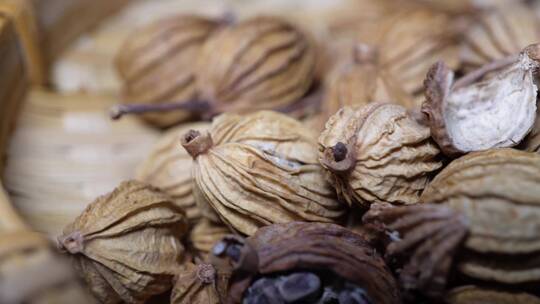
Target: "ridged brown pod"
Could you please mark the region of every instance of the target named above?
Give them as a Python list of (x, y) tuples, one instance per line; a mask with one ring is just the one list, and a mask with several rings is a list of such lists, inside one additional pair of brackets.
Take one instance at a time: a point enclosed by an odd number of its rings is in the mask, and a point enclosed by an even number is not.
[[(261, 228), (252, 236), (243, 241), (227, 238), (213, 248), (213, 260), (223, 263), (229, 259), (234, 270), (231, 280), (227, 303), (263, 303), (271, 298), (276, 303), (284, 302), (291, 303), (323, 303), (318, 300), (333, 298), (341, 303), (348, 303), (345, 298), (353, 303), (400, 303), (399, 290), (393, 277), (380, 256), (363, 237), (335, 224), (319, 223), (292, 222), (284, 224), (277, 224)], [(337, 280), (343, 283), (338, 286), (332, 286)], [(351, 297), (359, 301), (352, 302)], [(330, 296), (336, 292), (337, 296)]]
[(413, 101), (413, 97), (409, 94), (401, 87), (401, 83), (391, 74), (381, 68), (378, 61), (378, 50), (374, 47), (364, 44), (359, 43), (353, 49), (351, 58), (339, 64), (331, 73), (328, 78), (327, 88), (323, 102), (323, 111), (326, 119), (337, 112), (341, 108), (347, 106), (363, 106), (371, 102), (384, 102), (390, 100), (407, 107), (412, 107)]
[[(533, 72), (538, 68), (539, 45), (530, 45), (521, 54), (486, 66), (482, 69), (471, 73), (454, 82), (454, 73), (441, 62), (434, 65), (426, 77), (425, 83), (426, 93), (426, 100), (422, 106), (422, 111), (426, 116), (434, 139), (445, 154), (454, 157), (465, 153), (503, 147), (511, 147), (520, 143), (529, 132), (536, 118), (536, 104), (537, 88), (534, 82)], [(491, 77), (480, 79), (489, 72), (495, 72)]]
[(312, 40), (294, 25), (280, 17), (259, 16), (250, 18), (226, 28), (210, 38), (202, 48), (198, 61), (196, 77), (201, 99), (211, 103), (211, 108), (218, 113), (229, 111), (238, 112), (250, 112), (263, 109), (286, 110), (308, 92), (315, 78), (316, 54)]
[(180, 268), (176, 277), (171, 296), (171, 304), (185, 304), (189, 303), (196, 304), (220, 304), (224, 303), (228, 286), (229, 279), (231, 274), (230, 270), (224, 270), (217, 268), (210, 264), (199, 263), (199, 264), (187, 263)]
[(452, 289), (446, 297), (446, 302), (449, 304), (540, 304), (540, 298), (523, 292), (513, 292), (503, 291), (492, 288), (482, 288), (474, 286), (466, 286)]
[[(119, 51), (116, 60), (117, 71), (124, 84), (123, 95), (123, 102), (130, 104), (160, 104), (195, 99), (197, 94), (195, 74), (197, 58), (205, 41), (220, 25), (220, 21), (193, 15), (176, 15), (162, 19), (133, 32)], [(191, 115), (188, 111), (171, 111), (166, 113), (148, 113), (142, 116), (147, 121), (159, 127), (169, 126), (188, 119)]]
[(403, 107), (399, 105), (386, 103), (371, 103), (366, 106), (354, 108), (344, 107), (328, 120), (326, 127), (319, 139), (319, 158), (322, 165), (327, 171), (327, 177), (342, 198), (350, 204), (357, 203), (365, 207), (374, 202), (388, 202), (394, 204), (413, 204), (418, 202), (420, 194), (429, 181), (434, 172), (441, 168), (440, 152), (435, 143), (431, 140), (429, 128), (421, 124)]
[(380, 222), (396, 236), (393, 243), (388, 246), (387, 254), (391, 256), (405, 255), (403, 270), (400, 274), (401, 280), (410, 289), (419, 289), (426, 293), (440, 292), (447, 280), (451, 261), (455, 260), (452, 268), (461, 275), (468, 278), (523, 290), (538, 291), (537, 287), (540, 280), (540, 265), (537, 258), (540, 253), (540, 230), (538, 225), (540, 217), (540, 155), (512, 149), (495, 149), (487, 151), (471, 153), (452, 162), (431, 182), (422, 195), (421, 200), (424, 204), (404, 207), (375, 208), (368, 213), (366, 220), (370, 222)]
[(10, 304), (15, 303), (48, 303), (67, 304), (78, 303), (85, 304), (96, 303), (79, 281), (68, 261), (54, 253), (48, 242), (38, 234), (25, 231), (17, 231), (15, 232), (1, 232), (0, 237), (0, 303)]
[(203, 206), (210, 206), (224, 223), (234, 230), (244, 234), (251, 235), (261, 226), (298, 220), (325, 222), (336, 222), (344, 213), (344, 207), (335, 197), (334, 191), (325, 181), (323, 171), (317, 160), (315, 133), (305, 127), (299, 122), (285, 115), (268, 111), (262, 111), (243, 116), (227, 114), (218, 117), (212, 124), (211, 132), (189, 131), (182, 140), (182, 144), (194, 159), (193, 175), (197, 202)]
[(205, 130), (209, 128), (210, 123), (192, 123), (179, 126), (166, 131), (155, 145), (150, 154), (137, 168), (136, 179), (140, 181), (145, 182), (159, 188), (173, 199), (174, 203), (186, 211), (186, 216), (190, 222), (195, 222), (201, 218), (201, 212), (196, 205), (192, 190), (192, 180), (191, 171), (193, 159), (184, 149), (179, 149), (179, 143), (181, 138), (188, 130), (192, 129)]
[(187, 221), (183, 210), (177, 207), (169, 197), (151, 186), (135, 181), (129, 181), (121, 184), (112, 192), (96, 199), (74, 222), (66, 227), (58, 240), (60, 249), (71, 255), (75, 266), (80, 274), (86, 281), (92, 292), (101, 303), (142, 303), (150, 297), (168, 290), (172, 285), (172, 279), (183, 257), (184, 248), (179, 239), (187, 231)]
[(540, 41), (540, 21), (531, 8), (519, 1), (506, 1), (506, 4), (489, 8), (476, 15), (471, 26), (464, 33), (464, 39), (461, 48), (461, 60), (466, 69), (471, 69), (478, 68), (493, 61), (518, 53), (525, 47), (536, 42)]

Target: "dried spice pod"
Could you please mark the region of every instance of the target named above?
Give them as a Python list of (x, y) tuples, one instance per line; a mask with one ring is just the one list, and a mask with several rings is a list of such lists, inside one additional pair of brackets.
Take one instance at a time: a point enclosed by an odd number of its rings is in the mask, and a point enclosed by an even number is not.
[(230, 271), (224, 271), (210, 264), (199, 264), (187, 263), (181, 267), (175, 279), (175, 283), (172, 290), (171, 299), (171, 304), (183, 304), (187, 303), (200, 304), (219, 304), (223, 303), (226, 295), (229, 280), (231, 273)]
[(540, 304), (540, 298), (533, 295), (521, 292), (510, 292), (473, 286), (466, 286), (462, 287), (459, 287), (452, 290), (446, 295), (446, 302), (449, 304)]
[(334, 191), (325, 181), (323, 171), (317, 160), (316, 142), (314, 132), (306, 128), (299, 122), (285, 115), (268, 111), (260, 111), (247, 116), (233, 115), (223, 115), (214, 121), (210, 133), (191, 131), (186, 134), (182, 140), (182, 145), (194, 159), (193, 175), (196, 195), (199, 204), (210, 206), (224, 223), (235, 231), (251, 235), (261, 226), (298, 220), (325, 222), (336, 222), (344, 213), (344, 207), (335, 197)]
[[(199, 57), (196, 76), (197, 83), (202, 99), (211, 103), (213, 110), (220, 113), (228, 111), (239, 112), (254, 111), (264, 109), (285, 110), (297, 101), (308, 92), (314, 80), (316, 61), (316, 56), (313, 40), (291, 23), (279, 17), (259, 16), (250, 18), (229, 27), (211, 37), (205, 44), (202, 49)], [(219, 56), (216, 56), (216, 50), (219, 50)]]
[(533, 43), (540, 41), (540, 20), (526, 4), (518, 1), (506, 1), (506, 4), (493, 7), (489, 9), (485, 9), (475, 17), (471, 26), (465, 32), (460, 54), (465, 69), (478, 68), (493, 61), (518, 53), (525, 47)]
[[(445, 154), (454, 157), (465, 153), (493, 148), (509, 147), (517, 145), (529, 132), (535, 120), (537, 88), (534, 82), (533, 72), (538, 66), (539, 51), (540, 45), (530, 45), (518, 56), (512, 56), (500, 61), (494, 62), (454, 82), (454, 74), (441, 62), (434, 65), (426, 77), (425, 83), (426, 93), (426, 100), (422, 107), (422, 112), (426, 115), (434, 139)], [(500, 69), (490, 77), (480, 80), (486, 73)]]
[(190, 232), (189, 239), (190, 244), (200, 257), (205, 257), (209, 253), (214, 245), (226, 235), (231, 233), (230, 229), (226, 225), (216, 223), (204, 218), (197, 222)]
[(495, 149), (487, 151), (471, 153), (452, 162), (438, 174), (422, 194), (421, 201), (425, 204), (396, 208), (379, 208), (369, 212), (366, 221), (383, 223), (387, 229), (394, 231), (395, 241), (387, 247), (389, 256), (405, 255), (401, 276), (408, 275), (401, 281), (411, 288), (417, 288), (426, 293), (440, 291), (433, 285), (444, 286), (450, 269), (448, 263), (454, 260), (453, 270), (466, 278), (488, 282), (523, 290), (535, 290), (540, 280), (540, 265), (537, 258), (540, 253), (540, 230), (538, 226), (540, 215), (540, 155), (512, 149)]
[(159, 188), (173, 199), (174, 203), (186, 211), (186, 216), (190, 222), (195, 222), (201, 218), (201, 211), (196, 205), (192, 190), (192, 181), (191, 170), (193, 159), (184, 149), (179, 149), (179, 142), (181, 137), (190, 129), (206, 130), (211, 124), (201, 122), (186, 124), (168, 130), (155, 145), (150, 154), (143, 163), (138, 166), (136, 174), (136, 179)]
[[(233, 269), (227, 303), (262, 303), (266, 300), (275, 300), (270, 303), (322, 303), (318, 301), (334, 297), (338, 303), (400, 303), (399, 291), (393, 277), (382, 259), (363, 237), (335, 224), (319, 223), (292, 222), (284, 224), (277, 224), (261, 228), (252, 236), (243, 241), (232, 239), (225, 239), (214, 247), (213, 258), (218, 261), (232, 260)], [(351, 298), (363, 299), (363, 301), (353, 302)], [(340, 286), (332, 285), (338, 281), (342, 282)], [(349, 298), (351, 302), (344, 301)]]
[(179, 267), (184, 251), (180, 239), (187, 229), (187, 221), (183, 210), (177, 207), (169, 197), (151, 186), (137, 181), (128, 181), (121, 184), (112, 192), (95, 200), (75, 221), (64, 229), (63, 235), (58, 238), (59, 247), (73, 257), (74, 264), (98, 300), (103, 303), (142, 303), (151, 296), (162, 293), (170, 288), (175, 269)]
[[(159, 20), (133, 32), (120, 49), (117, 55), (116, 62), (117, 72), (124, 82), (123, 97), (124, 102), (138, 104), (159, 104), (181, 100), (191, 100), (197, 98), (197, 93), (195, 77), (196, 67), (194, 63), (205, 41), (219, 26), (223, 24), (223, 20), (217, 20), (195, 15), (176, 15)], [(188, 119), (191, 115), (188, 111), (172, 111), (165, 113), (148, 113), (142, 116), (147, 121), (154, 125), (161, 127), (169, 126)]]
[(45, 239), (35, 233), (24, 231), (17, 231), (13, 232), (4, 232), (0, 234), (0, 303), (51, 303), (66, 304), (77, 303), (86, 304), (95, 302), (78, 280), (75, 273), (67, 261), (53, 252)]
[[(302, 116), (307, 108), (319, 100), (314, 87), (317, 67), (316, 51), (313, 40), (295, 25), (280, 17), (256, 16), (226, 27), (214, 33), (202, 46), (196, 64), (190, 62), (195, 70), (196, 91), (199, 95), (196, 99), (184, 100), (158, 105), (135, 105), (114, 107), (110, 114), (115, 120), (125, 114), (133, 113), (164, 112), (186, 110), (206, 118), (225, 112), (246, 113), (261, 110), (273, 110), (290, 113), (296, 116)], [(216, 57), (216, 49), (221, 53)], [(312, 94), (305, 96), (312, 89)]]
[(431, 175), (441, 167), (440, 152), (435, 143), (431, 141), (429, 128), (417, 122), (405, 108), (399, 105), (380, 103), (372, 103), (362, 107), (354, 108), (344, 107), (328, 120), (326, 127), (319, 139), (319, 158), (322, 165), (327, 171), (327, 177), (342, 198), (350, 204), (357, 203), (365, 207), (374, 202), (387, 202), (395, 204), (413, 204), (418, 202), (420, 194), (429, 181)]
[(377, 203), (372, 205), (370, 209), (363, 217), (364, 222), (369, 224), (380, 225), (388, 234), (390, 241), (385, 250), (386, 259), (393, 263), (399, 270), (399, 281), (402, 288), (407, 291), (418, 290), (431, 297), (437, 298), (443, 296), (448, 284), (448, 278), (455, 255), (466, 236), (468, 227), (467, 219), (461, 214), (450, 208), (429, 204), (420, 204), (396, 207), (386, 203)]
[(404, 90), (398, 80), (385, 70), (381, 69), (378, 63), (378, 50), (374, 47), (364, 44), (359, 43), (353, 49), (353, 54), (351, 59), (347, 60), (336, 67), (330, 75), (323, 103), (323, 109), (326, 119), (333, 115), (341, 108), (347, 106), (363, 106), (371, 102), (380, 102), (393, 101), (406, 107), (412, 107), (413, 103), (413, 97)]

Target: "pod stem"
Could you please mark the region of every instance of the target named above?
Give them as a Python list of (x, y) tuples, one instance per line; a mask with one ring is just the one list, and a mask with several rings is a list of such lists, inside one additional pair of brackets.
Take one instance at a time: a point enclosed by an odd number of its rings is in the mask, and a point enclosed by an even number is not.
[(183, 111), (187, 111), (193, 113), (202, 115), (211, 112), (211, 106), (209, 102), (200, 100), (190, 100), (188, 101), (176, 102), (156, 104), (119, 104), (112, 107), (110, 111), (110, 117), (115, 120), (120, 119), (122, 116), (130, 114), (140, 114), (158, 112)]
[(213, 145), (213, 141), (210, 134), (206, 131), (203, 135), (202, 133), (196, 130), (190, 130), (186, 133), (185, 133), (181, 139), (181, 143), (185, 150), (195, 159), (199, 155), (207, 152)]
[(329, 147), (324, 150), (324, 155), (322, 159), (323, 165), (329, 169), (333, 172), (338, 174), (347, 172), (351, 170), (355, 165), (356, 159), (353, 146), (339, 141), (336, 145)]
[(452, 87), (452, 89), (458, 89), (469, 85), (477, 81), (482, 78), (487, 74), (494, 71), (504, 68), (515, 62), (519, 59), (519, 55), (515, 54), (496, 60), (484, 65), (481, 67), (471, 72), (457, 80)]

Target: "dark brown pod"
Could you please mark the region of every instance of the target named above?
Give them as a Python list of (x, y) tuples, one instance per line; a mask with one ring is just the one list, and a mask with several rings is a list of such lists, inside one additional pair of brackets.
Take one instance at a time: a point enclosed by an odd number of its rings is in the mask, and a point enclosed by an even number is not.
[[(158, 104), (169, 103), (174, 101), (195, 99), (197, 95), (195, 80), (196, 65), (194, 64), (204, 42), (220, 25), (221, 21), (193, 15), (177, 15), (160, 20), (133, 32), (120, 49), (116, 59), (116, 65), (118, 73), (124, 84), (123, 95), (123, 102), (130, 104)], [(161, 127), (169, 126), (185, 120), (191, 116), (190, 112), (180, 110), (163, 113), (148, 113), (142, 116), (147, 121), (154, 125)]]
[[(312, 288), (326, 283), (316, 282), (315, 274), (319, 271), (325, 271), (332, 274), (334, 279), (344, 280), (356, 288), (364, 290), (362, 296), (373, 303), (400, 303), (399, 292), (395, 281), (382, 259), (363, 237), (338, 225), (321, 223), (290, 222), (286, 224), (277, 224), (261, 228), (252, 236), (243, 241), (226, 239), (214, 247), (213, 254), (213, 261), (232, 260), (233, 274), (231, 280), (228, 298), (228, 303), (240, 303), (243, 299), (249, 303), (255, 303), (251, 297), (252, 292), (261, 277), (271, 280), (275, 275), (284, 273), (289, 274), (285, 281), (278, 284), (278, 292), (280, 296), (290, 300), (299, 296)], [(286, 286), (287, 282), (306, 279), (309, 286), (304, 289), (292, 286), (292, 290)], [(304, 298), (305, 303), (316, 303), (320, 298), (326, 295), (314, 292), (309, 300)]]

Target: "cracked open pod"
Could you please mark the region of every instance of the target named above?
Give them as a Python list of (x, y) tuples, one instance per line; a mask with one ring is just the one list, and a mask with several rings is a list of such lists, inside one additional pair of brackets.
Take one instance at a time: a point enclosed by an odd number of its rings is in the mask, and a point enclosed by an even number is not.
[(221, 221), (234, 230), (244, 234), (251, 235), (260, 227), (276, 223), (283, 223), (296, 220), (324, 222), (334, 222), (340, 219), (344, 213), (345, 207), (336, 199), (334, 190), (325, 181), (323, 171), (317, 159), (316, 135), (297, 121), (285, 115), (268, 111), (262, 111), (244, 116), (226, 114), (215, 119), (209, 132), (190, 131), (182, 138), (182, 145), (194, 159), (193, 174), (197, 204), (211, 206)]
[(229, 237), (216, 244), (212, 252), (211, 262), (218, 267), (228, 265), (233, 269), (227, 301), (231, 304), (240, 303), (248, 304), (271, 303), (303, 303), (307, 304), (326, 303), (367, 303), (396, 304), (401, 302), (399, 290), (395, 280), (382, 258), (364, 237), (338, 225), (326, 223), (291, 222), (283, 224), (276, 224), (259, 229), (254, 235), (245, 239)]
[(442, 167), (439, 148), (431, 139), (429, 128), (420, 123), (403, 106), (387, 103), (371, 103), (361, 108), (344, 107), (331, 117), (326, 124), (326, 128), (319, 137), (319, 160), (327, 172), (327, 178), (337, 191), (338, 195), (350, 204), (357, 203), (365, 207), (374, 202), (388, 202), (394, 204), (413, 204), (418, 202), (421, 193), (435, 171)]
[(429, 294), (442, 293), (453, 273), (469, 281), (472, 280), (513, 290), (537, 292), (540, 279), (540, 197), (540, 155), (512, 149), (494, 149), (488, 151), (474, 152), (453, 161), (439, 173), (424, 191), (421, 198), (422, 204), (398, 207), (374, 205), (364, 219), (368, 222), (382, 223), (394, 237), (385, 252), (390, 259), (400, 261), (396, 267), (400, 269), (400, 280), (405, 289), (416, 289)]
[[(428, 73), (425, 82), (425, 88), (426, 100), (422, 106), (422, 111), (426, 116), (434, 139), (444, 153), (450, 156), (455, 156), (466, 153), (494, 148), (509, 147), (517, 145), (530, 132), (536, 117), (536, 106), (537, 88), (534, 82), (533, 73), (538, 66), (540, 44), (528, 46), (517, 56), (511, 56), (491, 63), (473, 72), (454, 82), (454, 73), (447, 68), (442, 62), (435, 64)], [(492, 75), (485, 77), (490, 71)]]
[(159, 294), (171, 288), (173, 277), (183, 258), (184, 248), (180, 241), (187, 228), (187, 221), (183, 210), (176, 206), (171, 198), (149, 185), (135, 181), (129, 181), (121, 184), (112, 192), (97, 199), (71, 224), (64, 229), (63, 235), (58, 238), (59, 247), (73, 258), (74, 265), (85, 280), (95, 297), (102, 303), (142, 303), (153, 295)]

